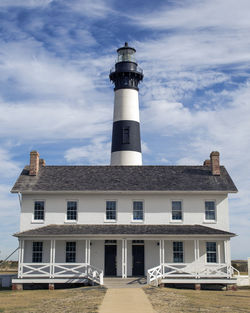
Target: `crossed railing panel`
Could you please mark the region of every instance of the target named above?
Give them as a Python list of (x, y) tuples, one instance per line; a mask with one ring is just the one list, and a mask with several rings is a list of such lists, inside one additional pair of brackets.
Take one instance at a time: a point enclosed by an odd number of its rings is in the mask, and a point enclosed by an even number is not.
[(20, 265), (19, 278), (32, 277), (37, 277), (60, 278), (82, 278), (84, 277), (89, 279), (92, 281), (97, 283), (101, 285), (103, 284), (103, 271), (88, 264), (84, 263), (51, 263), (53, 264), (47, 263), (24, 263)]
[(147, 278), (148, 284), (152, 282), (158, 282), (159, 279), (171, 277), (178, 278), (186, 277), (201, 278), (216, 278), (214, 277), (223, 278), (231, 278), (235, 271), (239, 276), (239, 271), (238, 271), (230, 265), (226, 264), (215, 264), (209, 265), (205, 264), (205, 265), (194, 263), (187, 264), (183, 263), (179, 264), (173, 263), (174, 264), (169, 263), (165, 264), (149, 269), (147, 274)]

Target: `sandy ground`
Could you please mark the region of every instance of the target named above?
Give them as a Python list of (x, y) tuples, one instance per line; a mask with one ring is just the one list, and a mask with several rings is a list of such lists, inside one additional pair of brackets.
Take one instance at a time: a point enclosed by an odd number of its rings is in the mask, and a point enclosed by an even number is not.
[(200, 312), (213, 313), (250, 313), (250, 289), (244, 289), (236, 291), (212, 291), (204, 290), (200, 291), (168, 288), (146, 287), (142, 290), (144, 290), (157, 313), (186, 313), (191, 312), (196, 313)]
[(0, 291), (0, 312), (9, 313), (98, 313), (98, 308), (102, 301), (106, 292), (106, 288), (96, 287), (83, 287), (81, 288), (77, 288), (51, 291), (47, 290), (35, 290), (13, 291)]

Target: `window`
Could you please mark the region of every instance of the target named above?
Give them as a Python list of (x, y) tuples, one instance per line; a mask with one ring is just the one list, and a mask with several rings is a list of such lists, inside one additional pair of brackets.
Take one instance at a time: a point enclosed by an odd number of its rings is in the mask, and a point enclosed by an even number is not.
[(67, 204), (67, 220), (77, 220), (77, 202), (75, 201), (68, 201)]
[(216, 242), (206, 242), (206, 246), (207, 258), (207, 263), (216, 263), (217, 261), (216, 244)]
[(143, 202), (141, 201), (134, 201), (133, 204), (133, 220), (143, 220), (144, 216), (143, 218)]
[(43, 242), (33, 242), (32, 258), (32, 262), (36, 263), (40, 263), (42, 262), (43, 246)]
[(69, 261), (69, 263), (76, 262), (76, 242), (66, 242), (66, 260), (67, 264)]
[(182, 263), (183, 261), (183, 242), (173, 242), (173, 262), (176, 263)]
[(180, 201), (172, 201), (172, 220), (182, 220), (182, 202)]
[(130, 142), (130, 136), (129, 131), (130, 131), (129, 127), (124, 127), (122, 130), (122, 143), (125, 144), (129, 144)]
[(44, 201), (35, 201), (34, 206), (34, 220), (44, 220)]
[(106, 201), (106, 220), (116, 220), (116, 201)]
[(215, 212), (215, 202), (213, 201), (205, 201), (205, 219), (208, 220), (214, 220), (216, 219)]

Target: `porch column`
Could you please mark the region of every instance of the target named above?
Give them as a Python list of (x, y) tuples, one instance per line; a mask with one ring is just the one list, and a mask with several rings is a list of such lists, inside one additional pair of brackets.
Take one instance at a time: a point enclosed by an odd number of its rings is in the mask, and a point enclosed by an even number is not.
[(199, 240), (194, 240), (194, 248), (195, 264), (196, 278), (199, 278), (199, 270), (200, 272), (199, 265), (199, 257), (200, 253), (199, 250)]
[(85, 263), (90, 265), (90, 240), (85, 240)]
[(164, 253), (165, 254), (164, 252), (165, 240), (160, 240), (159, 244), (160, 260), (160, 265), (162, 269), (162, 273), (163, 271), (163, 266), (165, 262), (165, 257)]
[(55, 240), (51, 240), (50, 253), (50, 278), (54, 278), (54, 273), (55, 257)]
[(127, 239), (122, 239), (122, 278), (127, 278)]
[(19, 247), (18, 264), (18, 278), (22, 278), (23, 276), (23, 267), (24, 251), (24, 240), (20, 239), (19, 240)]
[(218, 260), (218, 264), (221, 264), (221, 244), (219, 240), (217, 243)]

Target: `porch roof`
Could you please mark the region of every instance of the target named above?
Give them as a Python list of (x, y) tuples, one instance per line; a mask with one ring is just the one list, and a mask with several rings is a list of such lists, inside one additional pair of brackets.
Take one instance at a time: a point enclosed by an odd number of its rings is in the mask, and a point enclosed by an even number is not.
[(37, 176), (29, 176), (29, 166), (26, 166), (21, 173), (12, 190), (13, 193), (22, 192), (84, 192), (93, 191), (97, 192), (104, 191), (184, 191), (190, 191), (199, 192), (203, 191), (232, 192), (238, 191), (224, 166), (220, 167), (221, 174), (216, 176), (212, 175), (210, 167), (206, 166), (155, 166), (150, 166), (47, 166), (41, 167)]
[(66, 225), (56, 225), (52, 224), (47, 226), (42, 227), (14, 234), (14, 236), (19, 237), (47, 236), (69, 236), (74, 235), (78, 236), (83, 235), (149, 235), (205, 235), (215, 235), (231, 237), (236, 235), (233, 233), (213, 228), (200, 225), (98, 225), (92, 224)]

